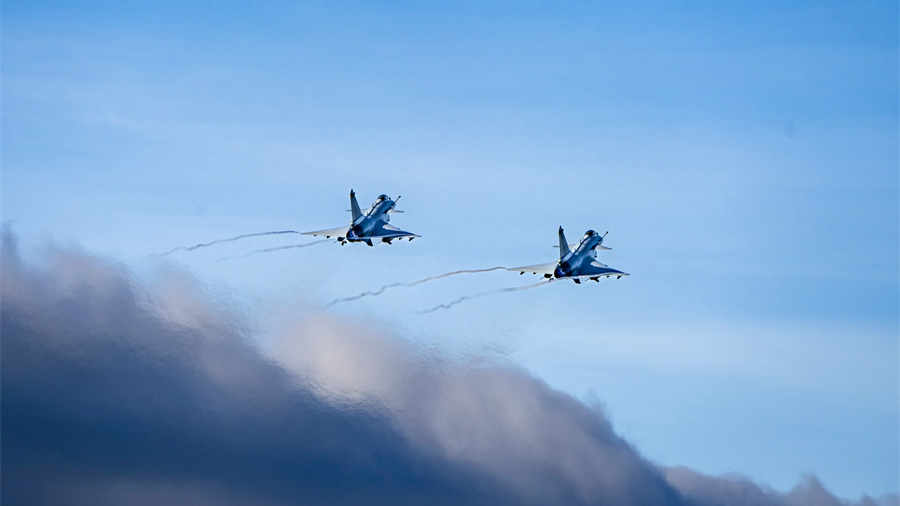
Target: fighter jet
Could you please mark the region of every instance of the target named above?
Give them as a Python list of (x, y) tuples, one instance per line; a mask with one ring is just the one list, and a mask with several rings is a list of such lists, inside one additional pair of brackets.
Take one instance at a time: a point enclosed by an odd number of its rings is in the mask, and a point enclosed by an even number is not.
[(353, 190), (350, 190), (350, 197), (352, 220), (351, 225), (337, 228), (303, 233), (303, 235), (334, 237), (343, 245), (349, 242), (363, 242), (373, 247), (373, 242), (384, 242), (390, 244), (392, 240), (406, 238), (411, 241), (412, 239), (420, 236), (400, 229), (388, 224), (389, 214), (403, 212), (394, 210), (396, 201), (382, 193), (366, 213), (362, 213)]
[(590, 279), (599, 282), (600, 277), (616, 276), (617, 279), (628, 274), (618, 270), (610, 268), (596, 259), (597, 249), (607, 250), (612, 249), (601, 245), (605, 235), (601, 236), (592, 230), (588, 230), (578, 244), (568, 245), (562, 227), (558, 231), (559, 239), (560, 258), (557, 262), (507, 269), (522, 274), (526, 273), (541, 274), (546, 278), (555, 279), (572, 279), (575, 283), (580, 284), (582, 280)]

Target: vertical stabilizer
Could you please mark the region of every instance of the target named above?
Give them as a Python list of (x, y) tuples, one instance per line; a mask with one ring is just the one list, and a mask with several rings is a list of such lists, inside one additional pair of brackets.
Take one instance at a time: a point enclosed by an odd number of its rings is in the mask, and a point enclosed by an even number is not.
[(559, 240), (560, 260), (570, 253), (569, 247), (564, 234), (563, 228), (560, 226), (558, 234), (559, 234)]
[(355, 192), (351, 189), (350, 195), (350, 199), (352, 216), (352, 223), (356, 223), (357, 219), (362, 215), (358, 202), (355, 195)]

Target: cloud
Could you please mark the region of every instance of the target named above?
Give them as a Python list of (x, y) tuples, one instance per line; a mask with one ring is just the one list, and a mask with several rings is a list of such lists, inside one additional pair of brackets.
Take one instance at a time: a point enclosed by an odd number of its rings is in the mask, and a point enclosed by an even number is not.
[[(13, 236), (5, 234), (2, 255), (2, 499), (12, 504), (139, 504), (202, 505), (261, 504), (519, 504), (708, 505), (727, 504), (806, 506), (843, 504), (811, 477), (785, 495), (736, 477), (710, 477), (682, 468), (663, 469), (646, 460), (616, 433), (603, 413), (551, 388), (522, 369), (484, 356), (449, 356), (370, 325), (313, 312), (284, 326), (271, 350), (259, 347), (253, 320), (225, 304), (214, 302), (192, 279), (176, 272), (154, 287), (137, 282), (124, 266), (80, 252), (54, 249), (41, 267), (26, 266), (17, 254)], [(895, 495), (881, 505), (897, 505)], [(860, 505), (877, 504), (864, 497)]]
[(756, 506), (895, 506), (899, 503), (897, 495), (888, 495), (877, 500), (866, 496), (855, 502), (840, 499), (829, 493), (815, 476), (808, 475), (792, 490), (786, 494), (779, 493), (768, 487), (758, 485), (738, 475), (713, 477), (701, 474), (684, 467), (673, 467), (666, 469), (666, 479), (681, 492), (689, 503), (701, 505)]

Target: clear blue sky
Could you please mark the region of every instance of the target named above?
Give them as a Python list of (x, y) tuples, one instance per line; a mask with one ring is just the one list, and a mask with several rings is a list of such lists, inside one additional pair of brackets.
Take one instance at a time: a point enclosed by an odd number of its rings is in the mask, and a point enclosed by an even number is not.
[(783, 491), (810, 472), (843, 497), (898, 491), (898, 13), (897, 2), (703, 2), (555, 3), (248, 2), (53, 2), (8, 0), (2, 5), (2, 212), (29, 252), (47, 238), (120, 259), (151, 273), (149, 254), (239, 234), (283, 229), (312, 230), (342, 225), (351, 187), (366, 206), (379, 194), (403, 195), (394, 224), (422, 235), (419, 241), (375, 248), (323, 245), (215, 263), (222, 256), (304, 241), (290, 236), (259, 238), (171, 256), (171, 260), (259, 313), (263, 326), (296, 305), (315, 305), (383, 285), (460, 269), (523, 265), (553, 260), (558, 225), (575, 240), (589, 228), (609, 233), (601, 260), (633, 275), (582, 286), (562, 282), (530, 291), (491, 296), (421, 317), (411, 312), (482, 290), (526, 284), (536, 279), (503, 272), (451, 278), (334, 307), (335, 314), (354, 314), (448, 350), (494, 349), (555, 387), (604, 406), (618, 430), (652, 460), (715, 474), (737, 472)]

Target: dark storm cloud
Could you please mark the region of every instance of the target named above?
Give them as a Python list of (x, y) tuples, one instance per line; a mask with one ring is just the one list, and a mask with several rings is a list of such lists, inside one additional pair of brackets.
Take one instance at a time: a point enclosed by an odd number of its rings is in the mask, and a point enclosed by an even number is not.
[(245, 327), (238, 319), (198, 301), (189, 293), (171, 294), (175, 301), (162, 301), (143, 291), (120, 269), (84, 255), (57, 252), (48, 270), (28, 270), (19, 263), (8, 240), (3, 250), (2, 461), (4, 502), (11, 504), (121, 504), (123, 498), (154, 497), (167, 504), (330, 503), (389, 502), (409, 503), (422, 496), (466, 502), (473, 492), (464, 485), (473, 480), (489, 497), (495, 492), (461, 470), (440, 468), (410, 447), (382, 412), (370, 409), (335, 408), (320, 401), (285, 370), (262, 355), (247, 339)]
[(706, 505), (727, 504), (803, 506), (842, 504), (815, 481), (805, 482), (789, 494), (778, 494), (741, 479), (707, 477), (682, 468), (660, 469), (644, 459), (616, 434), (603, 414), (551, 388), (520, 369), (430, 352), (394, 336), (315, 314), (285, 327), (271, 353), (257, 347), (252, 324), (224, 305), (213, 303), (187, 276), (177, 275), (153, 288), (138, 283), (122, 266), (78, 252), (54, 250), (44, 267), (24, 266), (9, 235), (4, 236), (2, 266), (2, 500), (8, 504), (166, 504), (170, 505), (291, 504), (537, 504)]

